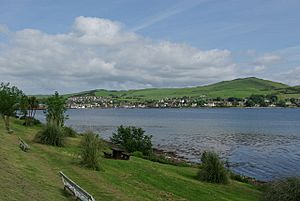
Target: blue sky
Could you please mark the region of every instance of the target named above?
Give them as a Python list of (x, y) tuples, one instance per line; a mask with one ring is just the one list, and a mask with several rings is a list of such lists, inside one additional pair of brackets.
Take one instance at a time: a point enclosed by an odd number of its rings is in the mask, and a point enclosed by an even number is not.
[[(72, 0), (58, 1), (26, 1), (4, 1), (0, 1), (0, 68), (1, 72), (0, 79), (24, 86), (26, 91), (33, 93), (46, 93), (56, 90), (67, 92), (85, 89), (101, 88), (120, 89), (152, 87), (174, 87), (195, 86), (238, 77), (256, 76), (283, 82), (293, 85), (299, 84), (300, 68), (300, 0), (253, 0), (249, 1), (227, 0), (188, 0), (184, 1), (166, 0), (153, 0), (149, 1), (135, 0), (95, 1), (78, 1)], [(50, 55), (57, 51), (70, 52), (64, 61), (56, 55)], [(83, 54), (82, 49), (91, 51), (75, 64), (73, 58)], [(58, 68), (57, 71), (65, 70), (70, 73), (61, 73), (50, 72), (50, 68)], [(55, 84), (46, 84), (55, 78), (61, 80)], [(35, 44), (34, 36), (38, 40), (46, 40), (41, 44)], [(34, 78), (43, 74), (45, 75), (45, 81)], [(49, 54), (37, 55), (42, 51), (48, 50)], [(105, 30), (107, 26), (115, 26), (111, 31)], [(84, 79), (76, 74), (81, 72), (85, 74)], [(96, 37), (101, 37), (108, 39), (99, 41)], [(86, 68), (85, 63), (92, 63)], [(101, 27), (95, 31), (94, 26)], [(138, 52), (141, 47), (144, 53)], [(152, 51), (149, 58), (147, 52)], [(13, 54), (17, 56), (13, 58), (9, 56)], [(176, 59), (172, 59), (172, 55), (176, 55)], [(98, 77), (94, 75), (102, 74)], [(33, 86), (37, 84), (39, 88)], [(42, 57), (43, 61), (38, 60)], [(157, 74), (152, 73), (156, 70)]]

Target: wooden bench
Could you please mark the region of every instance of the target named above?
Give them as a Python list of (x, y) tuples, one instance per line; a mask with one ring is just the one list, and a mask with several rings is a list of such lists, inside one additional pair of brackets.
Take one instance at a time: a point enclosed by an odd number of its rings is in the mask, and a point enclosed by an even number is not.
[(19, 147), (25, 152), (27, 152), (30, 148), (30, 146), (23, 140), (19, 137), (18, 137), (20, 142)]
[(76, 200), (87, 201), (95, 201), (95, 199), (87, 192), (79, 186), (73, 181), (66, 176), (61, 170), (59, 173), (61, 175), (64, 186), (64, 190), (68, 189), (76, 198)]

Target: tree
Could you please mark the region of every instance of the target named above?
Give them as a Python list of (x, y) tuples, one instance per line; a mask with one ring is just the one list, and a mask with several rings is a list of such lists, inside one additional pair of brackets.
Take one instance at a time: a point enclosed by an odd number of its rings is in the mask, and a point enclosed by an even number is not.
[(272, 103), (276, 103), (278, 101), (278, 97), (276, 95), (272, 94), (271, 95), (267, 95), (266, 98)]
[(248, 107), (252, 107), (256, 105), (255, 104), (251, 99), (248, 99), (245, 104), (247, 108)]
[(6, 130), (10, 133), (12, 132), (10, 129), (10, 118), (11, 116), (15, 116), (15, 113), (17, 109), (18, 105), (23, 94), (24, 93), (15, 86), (10, 86), (10, 84), (8, 83), (3, 83), (3, 81), (0, 85), (0, 114), (4, 121), (5, 126)]
[(55, 94), (47, 99), (47, 103), (46, 116), (47, 123), (45, 127), (39, 132), (37, 134), (35, 137), (36, 141), (41, 142), (39, 143), (47, 144), (55, 146), (64, 146), (64, 143), (65, 135), (63, 131), (64, 122), (66, 118), (65, 111), (66, 111), (65, 102), (66, 100), (61, 96), (59, 96), (58, 92), (55, 92)]
[(127, 151), (131, 153), (136, 151), (140, 151), (145, 155), (149, 155), (151, 152), (152, 148), (152, 144), (151, 140), (152, 136), (151, 135), (149, 136), (144, 134), (145, 132), (142, 128), (138, 128), (131, 126), (127, 127), (123, 127), (122, 125), (118, 128), (117, 133), (113, 133), (112, 137), (110, 138), (113, 144), (119, 145), (121, 146), (128, 150)]
[(54, 95), (48, 98), (46, 102), (47, 106), (46, 113), (46, 119), (48, 124), (54, 124), (59, 127), (63, 127), (64, 126), (64, 122), (67, 118), (67, 116), (65, 114), (65, 113), (67, 109), (65, 105), (66, 104), (66, 100), (64, 97), (60, 96), (58, 92), (56, 91)]
[(38, 109), (38, 100), (33, 96), (30, 97), (23, 95), (20, 102), (20, 112), (22, 113), (25, 120), (25, 124), (26, 126), (30, 126), (34, 124), (34, 119), (36, 112), (37, 107)]
[(279, 107), (286, 107), (286, 103), (285, 100), (279, 100), (276, 105)]
[(265, 100), (265, 96), (263, 95), (254, 95), (256, 94), (252, 95), (248, 98), (253, 101), (254, 104), (257, 104), (264, 107), (265, 106), (266, 106)]

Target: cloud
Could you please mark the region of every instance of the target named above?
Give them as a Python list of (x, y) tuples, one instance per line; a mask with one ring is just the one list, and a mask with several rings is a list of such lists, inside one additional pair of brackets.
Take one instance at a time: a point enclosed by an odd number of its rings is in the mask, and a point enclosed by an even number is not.
[(122, 29), (123, 25), (118, 22), (110, 21), (112, 20), (80, 16), (76, 18), (73, 26), (74, 30), (72, 34), (75, 39), (79, 42), (83, 44), (92, 45), (114, 45), (122, 43), (131, 42), (136, 40), (137, 36), (133, 33), (123, 32)]
[[(267, 68), (274, 64), (276, 64), (282, 61), (283, 59), (280, 55), (276, 54), (271, 54), (269, 53), (254, 59), (254, 61), (249, 64), (247, 64), (251, 67), (243, 71), (247, 75), (255, 75), (255, 74), (264, 72)], [(255, 56), (256, 52), (254, 50), (250, 50), (250, 52), (246, 52), (247, 55), (251, 56)]]
[(7, 26), (0, 24), (0, 34), (3, 33), (7, 33), (8, 31), (8, 30)]
[(202, 50), (183, 44), (164, 41), (155, 42), (133, 32), (125, 31), (124, 25), (107, 19), (84, 17), (76, 17), (71, 32), (60, 34), (50, 34), (34, 29), (27, 29), (11, 32), (7, 43), (0, 44), (0, 81), (9, 81), (23, 89), (28, 93), (49, 93), (54, 90), (58, 90), (63, 93), (97, 88), (118, 89), (153, 87), (178, 87), (199, 85), (236, 77), (237, 68), (231, 57), (231, 52), (227, 50), (214, 49), (210, 50)]
[(273, 54), (267, 54), (263, 56), (258, 58), (254, 63), (260, 65), (265, 65), (272, 64), (278, 62), (282, 60), (281, 56)]
[(132, 31), (137, 31), (148, 27), (159, 22), (172, 16), (183, 12), (195, 7), (202, 3), (209, 1), (207, 0), (194, 0), (190, 1), (181, 1), (173, 6), (172, 6), (161, 12), (146, 19), (139, 25), (133, 28)]
[(275, 75), (275, 78), (278, 80), (282, 80), (280, 81), (286, 82), (291, 85), (300, 85), (300, 66), (296, 67), (292, 69), (287, 71), (288, 72), (283, 72), (277, 75)]

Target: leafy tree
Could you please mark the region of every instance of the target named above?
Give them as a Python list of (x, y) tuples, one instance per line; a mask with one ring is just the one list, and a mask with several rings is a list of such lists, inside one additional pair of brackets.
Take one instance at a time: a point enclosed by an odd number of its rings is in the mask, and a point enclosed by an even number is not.
[(222, 101), (222, 98), (221, 97), (217, 97), (212, 100), (214, 101)]
[(296, 100), (298, 99), (292, 98), (290, 100), (291, 103), (297, 105), (295, 106), (300, 107), (300, 100), (299, 102), (300, 99)]
[(24, 93), (15, 86), (10, 86), (10, 84), (8, 83), (3, 83), (3, 81), (0, 85), (0, 114), (4, 122), (6, 130), (10, 133), (12, 132), (10, 129), (10, 118), (11, 116), (15, 116), (15, 113), (18, 107), (18, 105), (23, 94)]
[(28, 106), (29, 108), (28, 103), (28, 97), (25, 95), (23, 95), (20, 100), (19, 108), (21, 115), (23, 115), (24, 118), (26, 118), (28, 114)]
[(249, 99), (245, 102), (245, 106), (247, 107), (251, 107), (255, 106), (255, 102), (254, 104), (253, 100)]
[(38, 107), (38, 101), (35, 96), (30, 97), (23, 95), (20, 102), (20, 109), (21, 113), (25, 116), (23, 116), (25, 120), (25, 124), (26, 126), (31, 125), (33, 125), (35, 121), (34, 122), (35, 113), (36, 115), (36, 110)]
[(276, 105), (279, 107), (286, 107), (286, 102), (283, 100), (279, 100)]
[(252, 95), (248, 98), (253, 101), (254, 104), (257, 104), (261, 106), (266, 106), (265, 103), (265, 96), (263, 95)]
[(66, 112), (65, 102), (66, 100), (61, 96), (59, 96), (58, 92), (55, 92), (55, 94), (47, 99), (47, 103), (46, 116), (47, 123), (45, 127), (43, 128), (41, 132), (37, 133), (36, 138), (37, 141), (44, 144), (47, 144), (55, 146), (62, 146), (64, 145), (64, 141), (65, 135), (63, 128), (65, 119), (66, 119), (65, 110)]
[(197, 101), (196, 102), (199, 107), (203, 107), (207, 102), (203, 99), (197, 99)]
[(64, 97), (60, 96), (58, 92), (56, 91), (54, 95), (48, 98), (46, 102), (47, 106), (46, 113), (46, 117), (47, 123), (48, 123), (54, 124), (59, 127), (63, 127), (64, 125), (64, 121), (65, 121), (67, 117), (65, 114), (65, 113), (67, 109), (65, 105), (66, 104), (66, 100)]
[(209, 182), (214, 183), (220, 183), (227, 184), (229, 181), (228, 172), (223, 163), (219, 158), (219, 157), (216, 153), (212, 152), (204, 152), (201, 157), (202, 167), (199, 172), (198, 175), (198, 176), (200, 180)]
[(272, 103), (276, 103), (278, 101), (278, 97), (276, 95), (272, 94), (271, 95), (267, 95), (266, 98)]
[(117, 133), (113, 133), (112, 137), (110, 138), (113, 144), (119, 145), (121, 146), (128, 150), (127, 151), (131, 153), (137, 151), (141, 151), (144, 155), (148, 155), (151, 153), (152, 149), (152, 144), (151, 140), (152, 136), (151, 135), (149, 136), (144, 134), (145, 132), (142, 128), (138, 128), (131, 126), (127, 127), (123, 127), (122, 125), (118, 128)]

